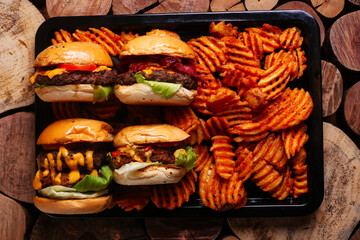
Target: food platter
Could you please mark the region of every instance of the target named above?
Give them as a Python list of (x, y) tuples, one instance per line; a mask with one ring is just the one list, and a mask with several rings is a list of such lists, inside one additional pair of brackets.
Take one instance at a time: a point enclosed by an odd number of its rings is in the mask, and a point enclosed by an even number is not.
[[(117, 207), (90, 216), (107, 217), (167, 217), (171, 216), (182, 217), (214, 217), (218, 216), (241, 217), (268, 216), (289, 216), (304, 215), (315, 211), (320, 205), (324, 196), (323, 177), (323, 153), (322, 126), (320, 48), (319, 31), (317, 23), (313, 17), (304, 11), (279, 11), (259, 12), (233, 12), (166, 14), (132, 15), (102, 16), (68, 17), (52, 18), (43, 23), (39, 28), (36, 35), (36, 55), (47, 47), (51, 45), (51, 40), (54, 36), (54, 32), (63, 29), (73, 33), (76, 29), (85, 30), (91, 27), (98, 28), (105, 27), (118, 34), (123, 31), (143, 34), (153, 29), (164, 29), (176, 32), (185, 41), (202, 36), (209, 36), (209, 23), (224, 21), (231, 24), (241, 30), (250, 27), (259, 27), (266, 23), (273, 25), (283, 29), (295, 26), (301, 30), (304, 40), (302, 45), (307, 61), (307, 67), (300, 79), (289, 83), (290, 88), (303, 88), (310, 93), (314, 106), (310, 117), (306, 120), (308, 139), (305, 148), (307, 153), (308, 175), (308, 192), (298, 198), (289, 197), (281, 201), (275, 199), (260, 190), (250, 180), (244, 184), (247, 191), (247, 202), (245, 206), (237, 210), (215, 211), (204, 206), (197, 192), (191, 196), (189, 201), (174, 210), (160, 209), (151, 203), (139, 212), (135, 210), (127, 212)], [(48, 125), (55, 120), (52, 114), (51, 104), (43, 102), (37, 98), (35, 111), (36, 117), (36, 137)], [(121, 115), (116, 118), (119, 122), (124, 121), (125, 116)], [(118, 57), (112, 57), (115, 66), (119, 61)]]

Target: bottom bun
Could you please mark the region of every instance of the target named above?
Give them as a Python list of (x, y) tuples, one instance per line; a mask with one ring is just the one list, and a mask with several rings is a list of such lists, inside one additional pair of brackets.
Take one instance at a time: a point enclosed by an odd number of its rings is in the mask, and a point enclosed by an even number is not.
[(74, 85), (54, 86), (48, 86), (35, 88), (35, 92), (36, 92), (40, 99), (46, 102), (72, 101), (91, 102), (93, 101), (93, 92), (94, 90), (92, 85), (90, 84), (72, 84)]
[[(121, 185), (151, 185), (166, 184), (177, 183), (183, 178), (186, 173), (186, 168), (181, 166), (167, 165), (153, 165), (138, 170), (128, 171), (122, 171), (120, 168), (114, 171), (114, 181)], [(126, 164), (122, 168), (127, 167)]]
[(167, 99), (158, 94), (155, 93), (151, 87), (145, 84), (141, 83), (137, 83), (132, 85), (115, 85), (115, 94), (120, 101), (126, 104), (152, 105), (169, 105), (182, 106), (189, 105), (197, 94), (197, 90), (189, 90), (185, 88), (181, 87), (174, 95)]
[(96, 213), (100, 212), (104, 210), (111, 204), (112, 200), (112, 196), (104, 196), (96, 198), (80, 199), (59, 200), (40, 197), (34, 196), (34, 203), (37, 208), (43, 212), (47, 213), (56, 214), (89, 214)]

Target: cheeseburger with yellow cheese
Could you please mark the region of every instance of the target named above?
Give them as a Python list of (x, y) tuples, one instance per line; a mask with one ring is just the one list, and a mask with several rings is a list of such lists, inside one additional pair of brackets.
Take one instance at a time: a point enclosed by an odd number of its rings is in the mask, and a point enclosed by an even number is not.
[(39, 98), (46, 102), (69, 101), (77, 101), (94, 102), (108, 99), (109, 95), (113, 92), (113, 87), (117, 74), (115, 69), (112, 69), (113, 63), (108, 53), (98, 44), (86, 42), (70, 42), (53, 45), (42, 51), (35, 59), (33, 66), (37, 68), (36, 72), (30, 79)]
[(197, 93), (197, 74), (194, 63), (195, 54), (191, 48), (184, 42), (175, 36), (169, 35), (146, 35), (135, 38), (126, 43), (122, 48), (121, 57), (123, 61), (120, 65), (120, 70), (125, 73), (119, 75), (117, 79), (117, 84), (115, 87), (115, 94), (122, 103), (129, 104), (166, 105), (189, 105)]
[(35, 177), (33, 181), (33, 186), (38, 192), (38, 196), (34, 196), (34, 204), (40, 210), (47, 213), (58, 214), (87, 214), (99, 212), (105, 209), (111, 203), (112, 199), (108, 194), (108, 187), (113, 178), (112, 170), (107, 165), (107, 159), (108, 145), (112, 143), (113, 139), (113, 130), (111, 126), (104, 122), (96, 120), (76, 118), (57, 121), (48, 126), (40, 135), (36, 143), (42, 145), (43, 149), (37, 156), (37, 165), (38, 169)]

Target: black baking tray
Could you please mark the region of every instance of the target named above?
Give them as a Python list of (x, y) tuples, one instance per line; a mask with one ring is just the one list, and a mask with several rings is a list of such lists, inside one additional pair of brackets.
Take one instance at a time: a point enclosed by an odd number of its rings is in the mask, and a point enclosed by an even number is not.
[[(189, 201), (180, 208), (173, 210), (159, 209), (151, 203), (141, 211), (124, 212), (121, 208), (116, 207), (97, 214), (92, 214), (88, 216), (107, 217), (167, 217), (171, 216), (180, 217), (217, 217), (221, 216), (236, 217), (281, 216), (296, 216), (309, 214), (317, 209), (322, 202), (324, 193), (323, 160), (323, 144), (322, 121), (321, 91), (320, 41), (318, 24), (312, 16), (304, 11), (292, 10), (270, 11), (220, 12), (161, 14), (122, 15), (67, 17), (60, 17), (48, 19), (39, 28), (36, 34), (35, 49), (36, 55), (51, 44), (51, 40), (54, 36), (54, 32), (63, 29), (73, 33), (76, 29), (86, 30), (90, 27), (106, 27), (116, 33), (123, 31), (142, 34), (154, 28), (165, 29), (177, 32), (181, 37), (185, 41), (202, 36), (209, 36), (209, 23), (223, 21), (238, 27), (239, 32), (248, 27), (262, 26), (265, 22), (279, 27), (283, 30), (289, 27), (296, 26), (301, 29), (304, 40), (302, 47), (305, 52), (307, 60), (307, 68), (301, 78), (291, 83), (291, 87), (301, 87), (310, 92), (314, 103), (313, 111), (306, 123), (308, 127), (309, 139), (305, 146), (307, 153), (309, 192), (296, 199), (289, 197), (282, 201), (271, 198), (268, 194), (262, 192), (249, 180), (246, 184), (248, 202), (242, 209), (218, 212), (203, 206), (198, 194), (193, 194)], [(36, 120), (36, 134), (38, 137), (42, 130), (53, 121), (50, 105), (36, 98), (35, 108)], [(61, 215), (51, 215), (59, 217), (69, 217)]]

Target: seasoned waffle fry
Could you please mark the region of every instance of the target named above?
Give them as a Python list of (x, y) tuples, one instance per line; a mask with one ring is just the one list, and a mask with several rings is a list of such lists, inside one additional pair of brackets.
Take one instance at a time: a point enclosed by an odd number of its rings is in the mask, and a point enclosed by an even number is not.
[(145, 207), (146, 207), (151, 198), (151, 187), (149, 186), (130, 186), (116, 185), (113, 196), (113, 202), (126, 211), (138, 210), (139, 211)]
[(196, 64), (195, 63), (195, 67), (196, 71), (198, 74), (197, 82), (199, 87), (207, 88), (212, 89), (217, 89), (221, 87), (222, 85), (222, 83), (214, 77), (210, 70), (205, 66), (204, 65)]
[(216, 38), (229, 37), (237, 37), (238, 33), (238, 29), (237, 27), (233, 27), (231, 23), (226, 24), (224, 23), (226, 22), (222, 21), (216, 24), (213, 22), (211, 23), (209, 28), (209, 32), (212, 36)]
[(218, 39), (208, 36), (204, 36), (195, 39), (191, 39), (188, 43), (195, 53), (196, 57), (196, 60), (198, 64), (206, 66), (211, 72), (215, 72), (220, 66), (226, 63), (226, 59), (225, 55), (226, 51), (225, 48), (225, 44)]
[(234, 106), (232, 106), (220, 112), (216, 113), (216, 116), (225, 118), (229, 124), (229, 131), (231, 134), (230, 129), (237, 125), (250, 122), (252, 118), (251, 110), (248, 106), (248, 104), (249, 103), (240, 101)]
[(244, 122), (236, 125), (230, 128), (229, 130), (230, 134), (235, 135), (234, 140), (236, 142), (254, 142), (259, 141), (267, 136), (269, 133), (267, 130), (267, 126), (262, 123), (258, 122), (248, 121), (249, 122)]
[(280, 44), (282, 48), (290, 50), (290, 51), (301, 47), (303, 41), (303, 37), (301, 37), (301, 31), (300, 29), (296, 27), (292, 27), (285, 30), (284, 30), (280, 36)]
[(165, 109), (164, 120), (166, 121), (172, 125), (173, 125), (183, 130), (188, 133), (189, 133), (193, 130), (198, 129), (196, 128), (200, 125), (200, 121), (199, 119), (194, 112), (191, 107), (168, 107)]
[(272, 133), (265, 139), (258, 143), (253, 153), (254, 153), (254, 157), (255, 161), (260, 158), (264, 160), (268, 163), (275, 167), (278, 170), (282, 170), (288, 163), (288, 159), (285, 152), (285, 147), (280, 135), (276, 137), (275, 133)]
[(294, 198), (298, 198), (299, 196), (300, 195), (308, 192), (307, 168), (307, 167), (306, 163), (305, 165), (306, 155), (306, 151), (302, 147), (296, 154), (293, 158), (291, 158), (290, 162), (292, 166), (293, 172), (293, 178), (294, 182), (293, 187), (293, 194)]
[(304, 71), (307, 67), (306, 63), (305, 65), (306, 60), (307, 60), (305, 56), (305, 52), (303, 50), (302, 52), (300, 48), (298, 48), (292, 51), (292, 52), (295, 57), (296, 57), (297, 65), (298, 68), (294, 76), (291, 80), (296, 79), (294, 78), (298, 79), (303, 75)]
[(210, 138), (217, 135), (228, 135), (228, 131), (229, 127), (230, 127), (228, 121), (224, 118), (215, 116), (210, 118), (205, 122), (205, 132), (208, 134), (209, 138)]
[(258, 34), (261, 40), (262, 44), (263, 51), (269, 53), (267, 52), (272, 52), (281, 46), (280, 45), (279, 36), (280, 36), (282, 32), (280, 28), (268, 24), (264, 24), (262, 28), (258, 27), (248, 28), (244, 29), (249, 33)]
[(192, 103), (192, 107), (196, 109), (197, 112), (207, 115), (211, 115), (215, 114), (207, 107), (207, 97), (211, 95), (216, 91), (211, 89), (199, 87), (197, 90), (197, 94), (194, 99)]
[(210, 161), (211, 161), (211, 157), (209, 151), (208, 152), (208, 147), (205, 145), (196, 145), (195, 149), (195, 153), (198, 155), (196, 165), (194, 169), (194, 171), (199, 172), (201, 172), (205, 165)]
[(243, 94), (243, 98), (248, 104), (248, 105), (254, 113), (261, 111), (268, 103), (267, 99), (266, 101), (267, 95), (268, 94), (263, 93), (260, 88), (255, 87), (248, 90)]
[(282, 131), (282, 138), (284, 142), (285, 150), (286, 154), (288, 158), (289, 159), (294, 156), (296, 152), (300, 150), (304, 145), (308, 139), (308, 135), (306, 133), (307, 128), (306, 124), (302, 123), (300, 123), (300, 124), (290, 128), (283, 130)]
[(283, 180), (283, 176), (279, 174), (279, 173), (274, 167), (267, 163), (264, 159), (260, 158), (256, 158), (258, 159), (254, 160), (254, 165), (252, 179), (255, 182), (256, 186), (260, 187), (264, 192), (271, 192), (275, 190), (279, 187)]
[(177, 207), (182, 207), (183, 203), (189, 201), (190, 196), (194, 193), (196, 188), (195, 184), (197, 180), (197, 175), (195, 171), (191, 170), (182, 178), (180, 182), (173, 184), (154, 185), (152, 189), (152, 194), (151, 199), (158, 208), (165, 208), (171, 210)]
[(205, 121), (202, 119), (198, 119), (200, 120), (200, 124), (194, 129), (189, 132), (190, 136), (190, 140), (189, 144), (191, 145), (200, 144), (205, 140), (209, 140), (210, 138), (210, 136), (206, 133), (205, 128)]
[(231, 144), (232, 139), (230, 137), (226, 136), (219, 135), (211, 138), (212, 142), (212, 147), (211, 145), (210, 151), (212, 151), (214, 156), (216, 169), (216, 173), (221, 177), (225, 179), (230, 179), (233, 173), (235, 163), (233, 158), (235, 155), (233, 151), (234, 147)]
[(62, 29), (60, 29), (58, 33), (57, 31), (53, 34), (55, 35), (55, 39), (51, 39), (52, 44), (54, 45), (59, 43), (72, 42), (74, 41), (74, 39), (71, 34), (67, 31)]
[(217, 113), (222, 112), (227, 109), (234, 107), (234, 106), (243, 105), (240, 100), (240, 98), (236, 93), (236, 92), (228, 88), (223, 87), (218, 89), (215, 93), (216, 94), (211, 94), (207, 99), (207, 106), (210, 110), (216, 114)]
[(260, 78), (263, 75), (264, 71), (264, 70), (259, 67), (248, 66), (240, 64), (234, 64), (234, 68), (237, 70), (238, 70), (242, 71), (248, 75), (253, 76), (251, 77), (256, 77)]
[(283, 180), (281, 184), (280, 184), (278, 188), (271, 192), (270, 193), (272, 197), (277, 199), (279, 200), (283, 200), (289, 195), (292, 193), (293, 181), (293, 180), (291, 177), (291, 172), (290, 167), (291, 166), (287, 165), (283, 172)]
[(266, 108), (255, 117), (254, 120), (261, 122), (268, 126), (270, 131), (276, 131), (294, 126), (307, 119), (312, 111), (313, 107), (313, 103), (310, 94), (302, 89), (298, 89), (296, 88), (292, 90), (289, 88), (287, 88), (282, 95), (272, 102), (268, 104)]
[(254, 161), (252, 152), (248, 150), (249, 149), (242, 145), (239, 145), (235, 152), (237, 159), (235, 162), (235, 167), (234, 172), (238, 172), (239, 174), (239, 178), (241, 178), (243, 182), (244, 182), (249, 179), (252, 173), (253, 169)]
[(236, 63), (248, 66), (260, 67), (260, 59), (256, 54), (257, 52), (248, 47), (240, 40), (233, 37), (225, 37), (220, 40), (224, 43), (225, 43), (226, 49), (226, 54), (227, 62), (230, 63)]
[(236, 209), (240, 208), (246, 204), (246, 192), (243, 183), (239, 177), (239, 173), (234, 173), (229, 180), (222, 179), (218, 174), (216, 174), (214, 162), (209, 160), (200, 174), (199, 187), (199, 194), (202, 201), (205, 206), (218, 211), (224, 211), (232, 209)]

